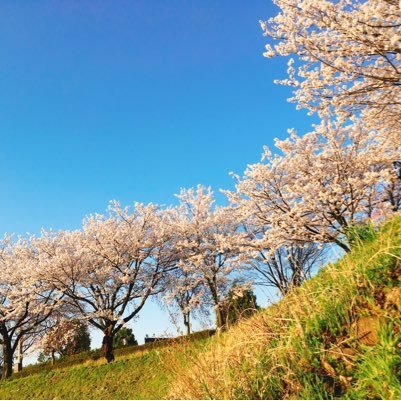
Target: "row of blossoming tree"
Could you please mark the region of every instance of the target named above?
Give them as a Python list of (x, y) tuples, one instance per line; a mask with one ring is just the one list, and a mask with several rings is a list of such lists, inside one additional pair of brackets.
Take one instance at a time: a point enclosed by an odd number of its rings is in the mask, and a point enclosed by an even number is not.
[(293, 129), (287, 139), (275, 141), (276, 151), (265, 148), (261, 162), (248, 166), (243, 176), (235, 176), (235, 190), (224, 191), (229, 201), (225, 207), (215, 205), (211, 188), (182, 189), (175, 207), (137, 204), (131, 209), (113, 201), (105, 215), (97, 214), (85, 218), (81, 229), (74, 231), (43, 231), (40, 236), (22, 237), (15, 241), (7, 235), (1, 242), (0, 265), (0, 340), (3, 351), (3, 379), (11, 376), (13, 359), (22, 342), (28, 347), (68, 319), (78, 319), (113, 336), (127, 323), (136, 317), (150, 297), (156, 297), (181, 310), (188, 330), (191, 312), (214, 307), (218, 327), (224, 326), (227, 320), (225, 301), (234, 284), (239, 294), (253, 281), (275, 287), (283, 295), (309, 277), (321, 258), (325, 246), (331, 244), (346, 252), (352, 248), (352, 228), (369, 220), (379, 220), (401, 209), (401, 182), (393, 165), (401, 156), (401, 101), (399, 88), (401, 84), (400, 5), (394, 0), (363, 1), (351, 0), (276, 0), (281, 12), (262, 26), (266, 33), (279, 43), (267, 46), (266, 56), (295, 54), (298, 58), (289, 62), (289, 77), (284, 83), (295, 87), (294, 101), (319, 115), (322, 121), (301, 137)]

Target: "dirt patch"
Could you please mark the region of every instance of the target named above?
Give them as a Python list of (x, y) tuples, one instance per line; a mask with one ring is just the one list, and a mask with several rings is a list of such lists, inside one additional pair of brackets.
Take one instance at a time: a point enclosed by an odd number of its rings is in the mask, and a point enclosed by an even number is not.
[(378, 333), (379, 333), (382, 325), (386, 322), (385, 318), (377, 316), (371, 316), (367, 317), (362, 317), (355, 321), (355, 336), (362, 344), (371, 346), (377, 344), (379, 341)]

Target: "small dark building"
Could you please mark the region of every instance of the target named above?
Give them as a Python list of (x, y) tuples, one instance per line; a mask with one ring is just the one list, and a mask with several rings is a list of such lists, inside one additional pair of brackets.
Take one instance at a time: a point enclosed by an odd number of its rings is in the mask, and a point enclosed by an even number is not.
[(153, 343), (153, 342), (165, 340), (165, 338), (159, 337), (150, 337), (147, 335), (146, 335), (144, 340), (145, 344), (149, 343)]

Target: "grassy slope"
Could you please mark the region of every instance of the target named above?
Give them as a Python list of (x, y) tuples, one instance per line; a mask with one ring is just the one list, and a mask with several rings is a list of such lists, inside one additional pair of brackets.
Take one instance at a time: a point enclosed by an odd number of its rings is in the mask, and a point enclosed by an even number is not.
[[(0, 385), (0, 398), (51, 398), (134, 399), (189, 398), (245, 399), (300, 398), (381, 398), (388, 399), (401, 398), (401, 287), (401, 218), (387, 224), (377, 234), (369, 233), (375, 238), (361, 245), (337, 264), (327, 266), (316, 277), (275, 305), (210, 340), (196, 340), (186, 344), (180, 343), (159, 349), (119, 356), (115, 363), (106, 366), (102, 360), (91, 361), (72, 367), (36, 373), (24, 378), (18, 378)], [(365, 330), (373, 332), (362, 339)]]
[(15, 378), (0, 385), (0, 399), (161, 399), (165, 397), (169, 388), (169, 384), (172, 380), (173, 371), (166, 368), (171, 358), (174, 358), (174, 366), (178, 364), (184, 368), (187, 360), (191, 360), (205, 345), (211, 339), (196, 339), (186, 343), (182, 341), (157, 348), (143, 351), (137, 350), (130, 354), (117, 356), (115, 363), (107, 364), (103, 358), (95, 360), (90, 359), (83, 363), (72, 366), (52, 369), (44, 369), (38, 372), (34, 372), (26, 377)]
[(172, 398), (257, 399), (280, 399), (284, 398), (313, 399), (349, 398), (354, 399), (401, 399), (401, 217), (389, 222), (376, 234), (372, 228), (363, 234), (369, 239), (357, 245), (353, 252), (337, 263), (327, 266), (313, 279), (287, 296), (283, 300), (250, 319), (242, 322), (214, 341), (200, 359), (195, 360), (191, 369), (180, 374), (168, 396)]
[(164, 390), (167, 377), (161, 372), (153, 369), (157, 356), (156, 351), (151, 351), (143, 355), (135, 355), (130, 358), (120, 359), (112, 365), (93, 363), (80, 365), (70, 368), (34, 374), (27, 377), (7, 382), (1, 386), (0, 397), (10, 399), (52, 399), (56, 398), (60, 399), (113, 398), (121, 399), (128, 398), (160, 398), (164, 396)]

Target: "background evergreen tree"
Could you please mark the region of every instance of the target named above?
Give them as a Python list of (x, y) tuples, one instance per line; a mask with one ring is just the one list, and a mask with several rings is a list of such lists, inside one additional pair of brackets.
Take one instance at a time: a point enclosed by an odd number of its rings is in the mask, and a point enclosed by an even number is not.
[(234, 284), (227, 296), (226, 301), (226, 305), (227, 323), (232, 324), (236, 323), (240, 319), (249, 317), (255, 313), (260, 307), (257, 305), (256, 296), (251, 289), (243, 290), (242, 291), (241, 295), (238, 295), (239, 292), (235, 284)]
[(134, 336), (133, 331), (131, 328), (124, 327), (115, 335), (114, 340), (113, 347), (117, 348), (130, 345), (138, 345), (138, 343)]
[(39, 353), (37, 361), (39, 363), (43, 363), (48, 362), (46, 361), (50, 358), (46, 356), (43, 351)]
[(87, 351), (90, 351), (91, 340), (88, 326), (84, 323), (80, 322), (76, 328), (76, 332), (74, 336), (74, 340), (71, 344), (67, 345), (62, 355), (71, 355)]

